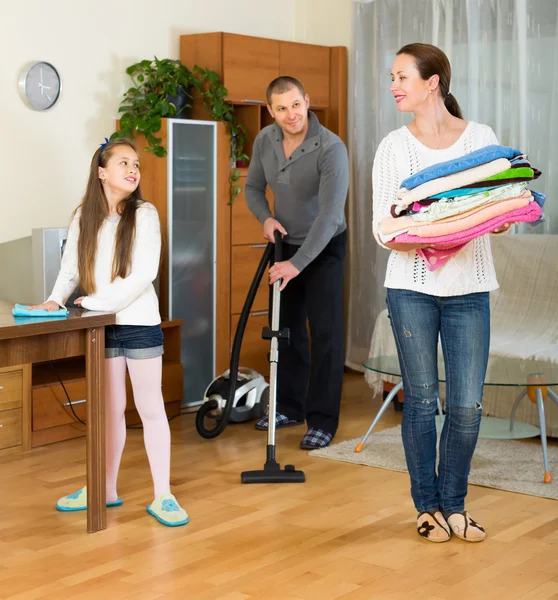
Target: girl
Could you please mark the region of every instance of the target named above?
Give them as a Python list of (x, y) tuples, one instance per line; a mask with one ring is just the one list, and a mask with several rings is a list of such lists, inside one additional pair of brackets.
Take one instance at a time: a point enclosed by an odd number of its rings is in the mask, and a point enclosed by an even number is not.
[[(130, 375), (136, 407), (143, 423), (144, 439), (154, 485), (154, 499), (146, 511), (167, 526), (186, 525), (189, 516), (170, 492), (170, 432), (162, 395), (162, 365), (163, 343), (157, 297), (152, 283), (158, 272), (161, 248), (161, 230), (156, 208), (141, 199), (139, 159), (134, 145), (126, 138), (101, 144), (93, 156), (85, 195), (72, 220), (58, 278), (51, 295), (45, 303), (30, 308), (41, 308), (53, 311), (62, 307), (78, 285), (88, 294), (77, 299), (74, 303), (84, 309), (116, 313), (116, 325), (106, 327), (105, 376), (106, 420), (106, 492), (107, 506), (120, 506), (122, 502), (117, 493), (117, 477), (126, 436), (125, 412), (126, 402), (126, 367)], [(86, 510), (87, 489), (83, 488), (58, 500), (56, 508), (61, 511)]]
[[(411, 494), (418, 513), (417, 532), (430, 541), (441, 542), (449, 540), (452, 533), (463, 540), (477, 542), (485, 539), (485, 530), (464, 509), (471, 461), (478, 437), (482, 407), (482, 393), (488, 358), (490, 322), (489, 292), (498, 288), (488, 236), (473, 240), (439, 270), (429, 271), (413, 245), (390, 243), (383, 245), (391, 250), (386, 276), (387, 302), (400, 362), (405, 400), (402, 427), (402, 436), (411, 483)], [(393, 63), (391, 91), (399, 111), (414, 113), (414, 119), (410, 124), (388, 134), (379, 145), (373, 165), (373, 231), (379, 244), (378, 226), (381, 219), (389, 215), (401, 183), (404, 179), (428, 166), (462, 156), (472, 151), (498, 142), (490, 127), (463, 120), (459, 106), (450, 90), (451, 68), (446, 55), (433, 45), (416, 43), (401, 47)], [(436, 473), (436, 437), (435, 416), (438, 392), (437, 349), (439, 336), (442, 344), (447, 379), (446, 394), (446, 416), (441, 436), (439, 463)]]

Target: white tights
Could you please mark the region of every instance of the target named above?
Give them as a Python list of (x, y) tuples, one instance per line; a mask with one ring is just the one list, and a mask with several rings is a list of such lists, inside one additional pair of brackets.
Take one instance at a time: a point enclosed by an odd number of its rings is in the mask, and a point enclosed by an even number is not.
[(125, 410), (126, 406), (126, 366), (128, 369), (132, 385), (135, 404), (143, 425), (144, 441), (153, 481), (155, 498), (170, 493), (170, 430), (164, 406), (162, 391), (162, 357), (148, 359), (134, 360), (121, 357), (105, 359), (106, 436), (106, 493), (107, 501), (114, 501), (118, 498), (117, 489), (117, 477), (126, 438)]

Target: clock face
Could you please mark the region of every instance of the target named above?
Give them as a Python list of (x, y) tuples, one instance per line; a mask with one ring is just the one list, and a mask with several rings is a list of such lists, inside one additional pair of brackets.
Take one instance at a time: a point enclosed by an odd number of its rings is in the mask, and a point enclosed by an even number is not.
[(59, 97), (61, 89), (61, 82), (60, 77), (57, 71), (51, 64), (44, 62), (35, 63), (21, 75), (19, 83), (20, 92), (25, 102), (32, 108), (36, 110), (45, 110), (51, 108), (57, 101)]

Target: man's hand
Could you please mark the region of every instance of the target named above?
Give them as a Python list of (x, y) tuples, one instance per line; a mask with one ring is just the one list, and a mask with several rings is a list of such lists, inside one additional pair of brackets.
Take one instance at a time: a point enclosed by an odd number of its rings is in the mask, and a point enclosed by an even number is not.
[(300, 272), (292, 263), (291, 261), (282, 261), (274, 264), (269, 271), (269, 281), (271, 286), (277, 281), (281, 279), (283, 280), (279, 289), (282, 291), (287, 285), (289, 281), (297, 276)]
[(268, 241), (273, 243), (275, 242), (274, 233), (277, 229), (282, 235), (287, 235), (287, 232), (281, 224), (275, 219), (270, 217), (265, 220), (263, 226), (263, 232), (264, 238)]

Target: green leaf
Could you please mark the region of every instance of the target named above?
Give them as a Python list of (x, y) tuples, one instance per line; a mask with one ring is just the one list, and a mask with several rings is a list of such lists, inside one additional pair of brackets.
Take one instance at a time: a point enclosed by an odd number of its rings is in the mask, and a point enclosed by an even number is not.
[(121, 118), (120, 120), (120, 124), (121, 128), (131, 126), (134, 120), (134, 115), (131, 113), (124, 113)]

